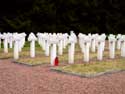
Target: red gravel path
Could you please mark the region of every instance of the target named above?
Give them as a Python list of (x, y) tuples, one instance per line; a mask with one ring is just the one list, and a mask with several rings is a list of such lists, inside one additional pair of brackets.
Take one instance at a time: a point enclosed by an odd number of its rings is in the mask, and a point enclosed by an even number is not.
[(31, 67), (23, 65), (15, 64), (8, 60), (0, 60), (0, 94), (125, 94), (125, 72), (123, 72), (112, 74), (102, 76), (94, 78), (80, 78), (80, 77), (63, 74), (58, 73), (56, 72), (50, 71), (50, 66), (46, 65)]

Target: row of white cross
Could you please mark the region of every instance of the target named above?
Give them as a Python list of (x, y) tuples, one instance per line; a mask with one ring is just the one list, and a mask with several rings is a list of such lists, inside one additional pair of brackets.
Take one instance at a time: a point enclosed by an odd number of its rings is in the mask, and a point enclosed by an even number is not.
[(13, 33), (2, 33), (4, 34), (0, 34), (0, 49), (1, 47), (1, 40), (3, 39), (4, 53), (8, 53), (8, 45), (9, 43), (9, 48), (13, 48), (13, 44), (14, 46), (14, 51), (13, 49), (14, 53), (13, 51), (14, 55), (14, 59), (18, 59), (19, 57), (19, 52), (21, 52), (23, 47), (24, 47), (26, 34), (24, 33), (19, 33), (21, 34), (15, 33), (11, 34)]
[[(91, 36), (91, 34), (85, 35), (81, 33), (78, 35), (79, 39), (80, 49), (81, 47), (83, 54), (84, 52), (84, 60), (85, 62), (89, 62), (90, 57), (89, 59), (90, 48), (92, 52), (96, 52), (96, 48), (97, 50), (97, 58), (98, 60), (102, 60), (103, 58), (103, 54), (105, 49), (106, 35), (104, 34), (100, 35), (96, 34), (92, 34)], [(124, 57), (125, 57), (125, 35), (118, 34), (117, 36), (116, 36), (112, 34), (111, 33), (108, 37), (109, 51), (109, 57), (112, 59), (116, 58), (115, 57), (115, 49), (116, 49), (115, 47), (117, 46), (117, 49), (120, 50), (121, 50), (121, 56)]]
[[(63, 49), (65, 49), (68, 44), (68, 61), (70, 64), (74, 63), (75, 50), (75, 46), (77, 42), (80, 46), (82, 52), (84, 56), (83, 62), (89, 62), (90, 58), (90, 49), (92, 53), (97, 51), (97, 59), (99, 60), (103, 60), (103, 54), (105, 49), (106, 35), (104, 34), (98, 35), (100, 34), (90, 34), (86, 35), (81, 33), (80, 32), (77, 38), (76, 34), (72, 31), (71, 30), (70, 35), (67, 34), (69, 33), (63, 33), (65, 34), (59, 33), (52, 33), (54, 34), (48, 33), (37, 33), (37, 35), (33, 34), (35, 33), (30, 33), (28, 37), (28, 41), (30, 41), (30, 57), (34, 58), (35, 56), (35, 41), (38, 41), (39, 45), (43, 48), (44, 51), (46, 56), (50, 56), (50, 60), (51, 65), (54, 65), (54, 61), (57, 56), (57, 46), (58, 48), (58, 55), (63, 55)], [(4, 34), (0, 34), (0, 48), (3, 39), (4, 53), (8, 53), (8, 45), (9, 43), (9, 48), (13, 48), (13, 55), (14, 59), (19, 59), (19, 52), (21, 52), (26, 40), (26, 34), (24, 33), (2, 33)], [(109, 57), (113, 59), (114, 58), (115, 58), (115, 48), (116, 46), (118, 50), (121, 50), (121, 56), (124, 57), (125, 57), (125, 35), (118, 34), (117, 36), (116, 36), (112, 34), (111, 33), (108, 37), (109, 47)], [(78, 40), (80, 41), (77, 41)]]
[(73, 63), (74, 61), (75, 44), (77, 42), (77, 38), (75, 34), (72, 32), (71, 33), (70, 37), (66, 32), (65, 34), (59, 33), (58, 34), (54, 33), (53, 34), (49, 33), (50, 34), (46, 33), (39, 33), (37, 34), (38, 42), (45, 52), (45, 55), (48, 56), (50, 55), (50, 59), (51, 61), (50, 60), (51, 65), (54, 65), (54, 61), (57, 56), (57, 46), (58, 48), (58, 55), (63, 55), (63, 48), (64, 50), (69, 43), (69, 63)]

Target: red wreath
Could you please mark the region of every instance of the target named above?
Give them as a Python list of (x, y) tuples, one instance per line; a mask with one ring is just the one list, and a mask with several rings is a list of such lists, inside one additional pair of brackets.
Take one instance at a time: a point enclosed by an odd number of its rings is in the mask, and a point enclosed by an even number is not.
[(59, 62), (58, 57), (55, 58), (54, 66), (58, 66)]

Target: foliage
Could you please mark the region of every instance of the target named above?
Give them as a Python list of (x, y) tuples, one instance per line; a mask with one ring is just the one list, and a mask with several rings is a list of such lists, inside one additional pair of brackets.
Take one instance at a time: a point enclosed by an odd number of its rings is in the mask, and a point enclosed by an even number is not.
[(125, 2), (122, 0), (65, 0), (55, 0), (57, 1), (51, 0), (34, 0), (34, 1), (31, 8), (28, 10), (24, 11), (24, 8), (21, 12), (21, 10), (16, 10), (18, 11), (16, 15), (11, 17), (6, 15), (6, 16), (3, 17), (4, 23), (4, 31), (8, 31), (8, 30), (12, 32), (14, 31), (21, 32), (27, 32), (27, 33), (32, 31), (33, 32), (69, 32), (70, 30), (74, 30), (75, 32), (92, 33), (107, 33), (107, 34), (111, 33), (115, 34), (119, 33), (123, 33), (125, 29), (124, 30), (125, 22), (124, 12), (125, 6)]

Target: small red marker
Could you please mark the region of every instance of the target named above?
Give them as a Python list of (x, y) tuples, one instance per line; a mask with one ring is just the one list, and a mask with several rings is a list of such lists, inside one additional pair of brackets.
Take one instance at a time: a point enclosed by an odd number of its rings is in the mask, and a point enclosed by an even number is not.
[(58, 57), (56, 57), (54, 62), (54, 66), (58, 66), (59, 62)]

